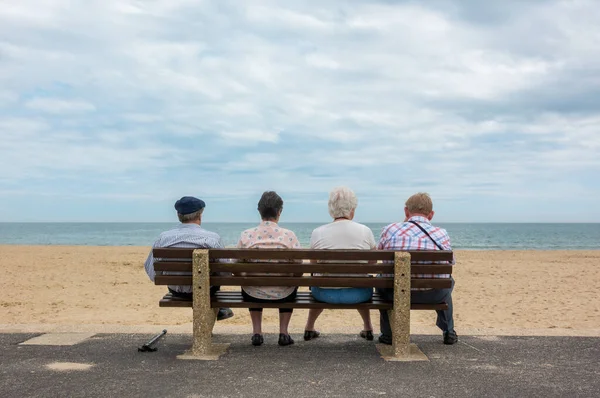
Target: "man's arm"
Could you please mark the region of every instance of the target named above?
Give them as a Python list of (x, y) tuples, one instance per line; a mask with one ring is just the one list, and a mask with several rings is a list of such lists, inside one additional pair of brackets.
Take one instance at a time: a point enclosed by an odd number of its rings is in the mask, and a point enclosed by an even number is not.
[[(367, 238), (368, 245), (370, 250), (377, 249), (377, 244), (375, 241), (374, 235), (371, 229), (365, 226), (366, 230)], [(370, 264), (376, 264), (378, 260), (371, 260), (367, 262)]]
[(153, 265), (154, 262), (153, 251), (154, 246), (153, 246), (145, 262), (144, 267), (145, 265), (145, 270), (151, 281), (155, 282), (155, 273)]
[[(444, 229), (445, 235), (446, 233), (447, 240), (445, 244), (446, 245), (448, 250), (452, 250), (451, 241), (450, 243), (450, 238), (446, 231)], [(455, 265), (456, 263), (455, 259), (455, 255), (453, 251), (453, 257), (451, 262), (450, 263), (451, 265)]]

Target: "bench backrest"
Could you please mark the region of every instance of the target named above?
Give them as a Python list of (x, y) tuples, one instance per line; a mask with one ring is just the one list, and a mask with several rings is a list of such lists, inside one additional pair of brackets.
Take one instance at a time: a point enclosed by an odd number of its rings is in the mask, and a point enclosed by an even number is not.
[[(374, 287), (389, 288), (393, 287), (393, 277), (372, 278), (363, 274), (394, 274), (394, 252), (377, 250), (323, 250), (295, 249), (209, 249), (210, 272), (233, 273), (237, 274), (211, 275), (210, 285), (227, 286), (310, 286), (333, 287)], [(154, 267), (156, 272), (155, 285), (192, 285), (192, 256), (194, 249), (172, 248), (154, 248), (153, 253), (155, 258)], [(411, 256), (411, 274), (452, 274), (452, 265), (442, 263), (454, 260), (452, 251), (407, 251)], [(447, 279), (411, 278), (412, 288), (431, 288), (438, 289), (451, 287), (451, 281)], [(293, 276), (292, 274), (313, 273), (327, 274), (320, 276)], [(191, 274), (173, 275), (172, 272)], [(264, 273), (276, 273), (279, 275), (264, 275)], [(242, 272), (251, 273), (239, 277)], [(348, 276), (348, 274), (357, 274), (360, 276)]]

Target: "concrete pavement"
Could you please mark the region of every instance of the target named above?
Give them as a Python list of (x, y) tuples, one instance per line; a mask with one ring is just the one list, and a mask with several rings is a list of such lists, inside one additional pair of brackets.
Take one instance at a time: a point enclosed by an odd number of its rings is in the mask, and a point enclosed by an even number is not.
[(153, 336), (148, 334), (97, 334), (72, 346), (18, 345), (40, 334), (0, 334), (0, 397), (291, 397), (405, 396), (418, 397), (487, 396), (510, 397), (588, 397), (597, 396), (600, 389), (600, 337), (532, 337), (460, 336), (461, 340), (456, 346), (443, 346), (440, 336), (415, 335), (412, 339), (429, 358), (429, 362), (386, 362), (380, 358), (373, 342), (367, 342), (354, 335), (325, 335), (313, 341), (304, 342), (301, 335), (294, 335), (297, 344), (289, 347), (278, 347), (276, 334), (266, 335), (264, 346), (251, 347), (249, 335), (215, 335), (215, 342), (232, 342), (228, 353), (217, 361), (193, 361), (176, 359), (191, 345), (191, 336), (168, 334), (155, 353), (139, 353), (136, 349)]

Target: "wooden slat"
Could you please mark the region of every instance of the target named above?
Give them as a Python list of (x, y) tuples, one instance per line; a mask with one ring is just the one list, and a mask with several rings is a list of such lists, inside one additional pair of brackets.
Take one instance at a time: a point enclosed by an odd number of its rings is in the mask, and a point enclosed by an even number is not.
[[(370, 287), (389, 288), (393, 287), (393, 278), (378, 278), (356, 277), (347, 278), (341, 277), (318, 277), (304, 276), (300, 277), (262, 276), (246, 276), (242, 277), (226, 276), (215, 276), (210, 279), (211, 285), (216, 286), (308, 286), (331, 287)], [(192, 276), (158, 275), (155, 278), (155, 285), (192, 285)]]
[(446, 310), (448, 309), (448, 305), (444, 302), (445, 303), (433, 304), (419, 304), (411, 303), (411, 310)]
[(236, 263), (232, 264), (222, 263), (213, 263), (211, 266), (211, 271), (220, 272), (255, 272), (294, 273), (310, 273), (314, 272), (321, 273), (369, 273), (373, 274), (382, 273), (393, 273), (393, 265), (387, 264), (354, 264), (350, 263), (336, 264), (297, 264), (275, 263)]
[[(249, 276), (242, 277), (224, 276), (211, 277), (211, 285), (218, 286), (308, 286), (331, 287), (368, 287), (389, 288), (393, 288), (393, 278), (341, 277), (318, 277), (304, 276), (300, 277), (262, 276), (255, 277)], [(426, 288), (439, 289), (451, 287), (451, 279), (411, 279), (411, 287), (416, 288)], [(192, 276), (157, 275), (155, 278), (155, 285), (192, 285)]]
[(211, 284), (217, 286), (308, 286), (331, 287), (378, 287), (383, 288), (388, 287), (393, 287), (393, 278), (379, 278), (357, 277), (313, 277), (309, 276), (295, 277), (272, 277), (264, 276), (254, 277), (250, 276), (240, 277), (224, 277), (216, 276), (211, 278)]
[[(229, 291), (225, 292), (218, 292), (211, 302), (211, 307), (254, 308), (316, 308), (349, 309), (363, 308), (374, 309), (388, 309), (392, 307), (392, 302), (383, 300), (375, 293), (371, 302), (358, 304), (346, 305), (339, 305), (317, 302), (312, 296), (310, 292), (298, 292), (295, 302), (287, 303), (254, 303), (244, 301), (240, 291), (234, 292)], [(159, 307), (192, 307), (192, 301), (175, 297), (173, 297), (169, 292), (159, 303)], [(411, 304), (411, 310), (444, 310), (448, 308), (446, 303), (438, 304)]]
[(188, 272), (192, 272), (192, 262), (166, 261), (155, 261), (153, 265), (155, 271), (171, 271)]
[[(320, 250), (298, 249), (209, 249), (211, 258), (216, 259), (291, 259), (332, 260), (347, 261), (370, 260), (382, 260), (393, 261), (394, 257), (394, 251), (372, 250), (358, 250), (354, 251), (348, 250)], [(453, 257), (452, 251), (408, 251), (411, 255), (413, 261), (451, 261)], [(155, 258), (191, 259), (192, 255), (194, 249), (178, 248), (154, 248), (153, 253)]]
[(164, 275), (155, 275), (155, 285), (192, 285), (192, 276), (184, 276)]
[(193, 305), (192, 301), (176, 300), (164, 298), (159, 301), (159, 307), (166, 307), (187, 308), (191, 308)]
[(413, 251), (407, 251), (411, 256), (411, 262), (430, 262), (451, 261), (455, 258), (452, 251), (445, 251), (415, 250)]
[(191, 262), (193, 251), (196, 249), (184, 248), (153, 248), (153, 254), (154, 258), (166, 258), (185, 259), (189, 259)]
[(211, 303), (211, 307), (215, 308), (220, 307), (243, 308), (289, 308), (308, 309), (312, 308), (343, 309), (387, 309), (392, 308), (392, 303), (373, 303), (347, 304), (333, 304), (317, 302), (316, 301), (310, 302), (273, 303), (249, 303), (244, 301), (226, 302), (215, 301)]
[(411, 273), (414, 274), (452, 274), (453, 267), (452, 265), (436, 264), (427, 265), (413, 264), (411, 267)]
[[(240, 291), (219, 291), (216, 296), (218, 301), (235, 300), (241, 300), (243, 297)], [(306, 300), (310, 300), (315, 301), (311, 293), (312, 292), (297, 292), (296, 301)], [(384, 297), (380, 295), (376, 292), (373, 292), (372, 302), (388, 302), (389, 300), (384, 299)]]
[(394, 260), (394, 253), (389, 251), (365, 250), (322, 250), (300, 249), (210, 249), (210, 257), (214, 259), (220, 258), (223, 259), (274, 259), (291, 260), (295, 259), (352, 261), (383, 260)]
[[(293, 264), (271, 263), (211, 263), (211, 270), (218, 272), (268, 272), (291, 273), (304, 272), (302, 273), (321, 272), (334, 273), (338, 272), (343, 273), (375, 273), (393, 274), (393, 265), (389, 264), (351, 264), (346, 263), (336, 264)], [(411, 272), (414, 274), (451, 274), (453, 269), (453, 265), (439, 265), (411, 265)], [(191, 272), (192, 268), (191, 262), (161, 261), (154, 262), (154, 271), (168, 271)]]
[(451, 279), (416, 279), (412, 278), (411, 281), (411, 288), (423, 288), (440, 289), (451, 288), (452, 284)]

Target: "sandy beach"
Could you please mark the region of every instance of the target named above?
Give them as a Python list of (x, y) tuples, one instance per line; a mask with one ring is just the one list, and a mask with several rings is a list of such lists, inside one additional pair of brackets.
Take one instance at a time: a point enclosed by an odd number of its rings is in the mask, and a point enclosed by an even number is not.
[[(158, 302), (167, 288), (153, 285), (144, 272), (143, 263), (149, 251), (148, 247), (34, 246), (0, 245), (0, 266), (2, 270), (0, 304), (0, 330), (9, 331), (36, 328), (42, 331), (98, 328), (105, 327), (110, 330), (136, 331), (143, 325), (150, 328), (163, 324), (182, 332), (191, 332), (191, 309), (158, 308)], [(454, 297), (456, 330), (460, 333), (501, 334), (543, 334), (600, 335), (600, 251), (456, 251), (457, 263), (454, 272), (456, 283)], [(360, 318), (356, 311), (325, 311), (317, 323), (321, 331), (359, 332), (361, 325)], [(216, 331), (249, 333), (251, 329), (248, 311), (237, 308), (235, 317), (217, 324)], [(437, 333), (434, 325), (435, 313), (431, 311), (411, 311), (413, 332)], [(296, 310), (291, 323), (292, 332), (302, 332), (307, 311)], [(277, 310), (264, 310), (265, 331), (276, 331)], [(374, 328), (378, 331), (378, 312), (373, 311)]]

